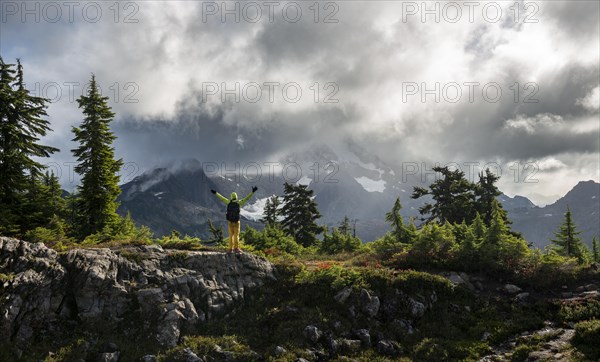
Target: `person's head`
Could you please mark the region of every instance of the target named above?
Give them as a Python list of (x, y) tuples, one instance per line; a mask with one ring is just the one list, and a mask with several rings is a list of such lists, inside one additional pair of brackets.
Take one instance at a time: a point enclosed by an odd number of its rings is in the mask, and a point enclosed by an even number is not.
[(230, 199), (233, 200), (237, 200), (237, 194), (236, 192), (232, 192), (231, 195)]

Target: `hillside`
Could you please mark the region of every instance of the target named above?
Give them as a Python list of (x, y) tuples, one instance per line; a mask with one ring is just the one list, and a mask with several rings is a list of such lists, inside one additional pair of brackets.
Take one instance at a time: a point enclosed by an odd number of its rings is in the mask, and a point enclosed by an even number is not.
[(543, 248), (554, 235), (564, 218), (564, 214), (569, 206), (579, 231), (582, 233), (578, 236), (589, 246), (591, 246), (592, 238), (600, 236), (600, 184), (593, 181), (581, 181), (564, 196), (552, 204), (543, 207), (521, 208), (509, 210), (509, 217), (513, 222), (513, 229), (522, 233), (526, 240), (538, 247)]
[(10, 360), (193, 361), (378, 361), (510, 360), (579, 360), (587, 353), (598, 353), (587, 339), (579, 341), (583, 321), (599, 317), (600, 299), (598, 272), (591, 271), (553, 283), (540, 284), (533, 280), (506, 280), (480, 273), (415, 271), (390, 268), (346, 257), (329, 260), (269, 261), (248, 253), (228, 254), (219, 251), (171, 250), (152, 245), (103, 248), (78, 248), (59, 253), (44, 246), (2, 237), (0, 243), (1, 307), (5, 312), (0, 320), (0, 360)]

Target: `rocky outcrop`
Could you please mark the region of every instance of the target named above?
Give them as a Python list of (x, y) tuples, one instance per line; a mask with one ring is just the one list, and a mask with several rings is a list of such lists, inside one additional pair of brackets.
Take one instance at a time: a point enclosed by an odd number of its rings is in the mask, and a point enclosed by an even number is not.
[(13, 347), (15, 353), (27, 348), (39, 335), (55, 331), (66, 323), (78, 324), (102, 321), (102, 325), (112, 325), (118, 327), (134, 314), (141, 317), (134, 333), (142, 333), (155, 339), (156, 343), (164, 347), (175, 346), (183, 330), (203, 322), (224, 317), (240, 306), (248, 292), (275, 278), (273, 267), (268, 261), (251, 254), (227, 254), (218, 252), (166, 251), (156, 245), (132, 247), (117, 250), (85, 248), (59, 253), (44, 246), (9, 238), (0, 237), (0, 268), (2, 288), (0, 292), (0, 338)]

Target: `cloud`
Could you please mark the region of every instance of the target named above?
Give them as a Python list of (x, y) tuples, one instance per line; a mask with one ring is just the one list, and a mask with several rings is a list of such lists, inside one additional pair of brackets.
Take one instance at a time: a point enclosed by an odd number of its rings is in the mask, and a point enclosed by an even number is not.
[(577, 104), (579, 104), (588, 109), (592, 111), (598, 111), (600, 108), (600, 87), (595, 87), (592, 91), (583, 98), (577, 100)]
[[(158, 1), (134, 3), (137, 8), (121, 7), (118, 15), (104, 2), (102, 19), (95, 23), (83, 20), (79, 7), (73, 22), (21, 21), (17, 14), (1, 24), (0, 50), (4, 59), (23, 58), (28, 85), (40, 84), (40, 91), (55, 81), (63, 92), (62, 97), (50, 106), (49, 113), (55, 132), (45, 139), (64, 150), (55, 157), (62, 162), (71, 160), (70, 126), (82, 121), (75, 101), (94, 72), (118, 117), (112, 126), (119, 138), (115, 144), (118, 155), (144, 169), (190, 156), (200, 160), (247, 161), (277, 160), (324, 143), (343, 158), (359, 148), (390, 164), (412, 161), (440, 162), (558, 160), (577, 178), (597, 178), (594, 167), (580, 167), (578, 162), (599, 151), (598, 103), (599, 52), (598, 2), (522, 2), (518, 18), (511, 2), (498, 2), (502, 16), (496, 23), (482, 16), (482, 7), (476, 7), (471, 22), (463, 5), (461, 19), (452, 23), (444, 13), (436, 23), (430, 14), (423, 23), (420, 13), (407, 15), (406, 2), (342, 2), (320, 3), (318, 15), (310, 3), (299, 3), (303, 15), (296, 23), (286, 19), (282, 10), (295, 4), (283, 1), (274, 9), (272, 22), (263, 4), (261, 20), (252, 23), (242, 12), (238, 23), (232, 15), (209, 15), (208, 2)], [(250, 10), (244, 2), (213, 3)], [(289, 101), (299, 88), (302, 95), (298, 101)], [(488, 99), (499, 89), (502, 96), (497, 100)], [(65, 84), (77, 83), (72, 93)], [(254, 101), (257, 89), (262, 97)], [(126, 16), (138, 22), (125, 22)], [(437, 3), (426, 2), (430, 9)]]

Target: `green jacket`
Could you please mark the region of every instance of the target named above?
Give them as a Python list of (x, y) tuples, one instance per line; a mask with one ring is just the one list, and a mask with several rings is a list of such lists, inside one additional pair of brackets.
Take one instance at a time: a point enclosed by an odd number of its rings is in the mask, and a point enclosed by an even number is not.
[(237, 193), (233, 192), (231, 194), (231, 199), (229, 199), (217, 192), (216, 196), (227, 205), (233, 200), (236, 200), (240, 206), (241, 207), (253, 196), (254, 192), (252, 192), (242, 199), (241, 200), (237, 200), (237, 195)]

